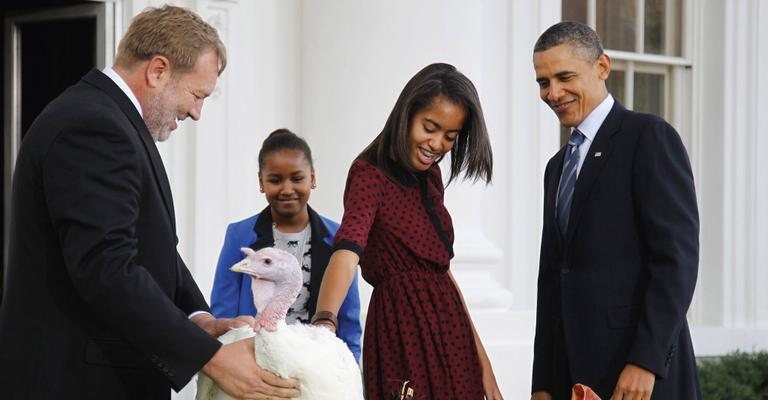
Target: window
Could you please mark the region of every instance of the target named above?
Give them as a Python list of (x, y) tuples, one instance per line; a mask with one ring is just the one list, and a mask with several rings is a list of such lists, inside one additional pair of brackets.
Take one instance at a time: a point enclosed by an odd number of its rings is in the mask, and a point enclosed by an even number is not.
[(684, 98), (689, 90), (688, 75), (685, 70), (691, 67), (690, 61), (684, 57), (684, 0), (562, 0), (562, 19), (581, 21), (593, 27), (602, 39), (604, 48), (612, 60), (612, 71), (607, 83), (609, 92), (626, 107), (636, 111), (656, 114), (668, 120), (680, 130), (688, 124), (682, 116), (688, 113), (680, 99)]

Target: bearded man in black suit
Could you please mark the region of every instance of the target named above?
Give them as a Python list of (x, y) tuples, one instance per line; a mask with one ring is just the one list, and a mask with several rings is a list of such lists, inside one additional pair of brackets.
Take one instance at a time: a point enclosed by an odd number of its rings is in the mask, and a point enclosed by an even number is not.
[(281, 379), (258, 368), (253, 356), (253, 341), (244, 341), (222, 346), (214, 337), (237, 325), (251, 322), (247, 318), (226, 320), (213, 318), (201, 293), (177, 251), (177, 238), (173, 202), (167, 176), (155, 142), (166, 140), (180, 119), (199, 119), (204, 100), (211, 94), (226, 63), (226, 51), (215, 29), (191, 11), (178, 7), (151, 8), (136, 16), (120, 44), (114, 67), (92, 71), (50, 103), (29, 128), (19, 151), (13, 179), (10, 248), (0, 320), (0, 385), (3, 399), (167, 399), (201, 370), (218, 382), (220, 387), (237, 398), (291, 398), (299, 395), (297, 381)]

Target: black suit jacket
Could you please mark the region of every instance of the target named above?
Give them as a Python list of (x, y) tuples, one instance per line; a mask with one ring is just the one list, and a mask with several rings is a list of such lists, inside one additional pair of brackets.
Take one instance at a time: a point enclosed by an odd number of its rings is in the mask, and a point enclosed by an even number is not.
[(94, 69), (49, 104), (36, 119), (23, 140), (14, 172), (9, 260), (6, 273), (5, 292), (0, 312), (0, 386), (6, 399), (83, 398), (87, 399), (170, 398), (170, 388), (179, 389), (211, 358), (221, 344), (188, 320), (188, 313), (209, 308), (176, 249), (175, 217), (169, 185), (162, 161), (142, 118), (127, 96), (103, 73)]
[(700, 398), (695, 362), (686, 316), (697, 278), (699, 221), (692, 174), (687, 154), (677, 132), (663, 120), (655, 116), (632, 112), (615, 102), (588, 151), (577, 180), (567, 232), (562, 236), (555, 220), (555, 199), (564, 157), (564, 147), (549, 161), (545, 173), (544, 219), (538, 285), (536, 334), (534, 350), (533, 390), (550, 390), (554, 372), (564, 357), (554, 353), (559, 334), (564, 337), (572, 382), (592, 386), (602, 398), (610, 398), (621, 370), (628, 362), (654, 372), (657, 377), (653, 400), (684, 400)]

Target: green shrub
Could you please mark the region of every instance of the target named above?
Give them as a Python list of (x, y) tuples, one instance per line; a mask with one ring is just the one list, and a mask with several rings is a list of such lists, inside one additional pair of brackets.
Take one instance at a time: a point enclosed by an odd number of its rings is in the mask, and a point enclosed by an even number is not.
[(704, 400), (768, 400), (768, 352), (749, 353), (738, 351), (727, 355), (709, 360), (699, 360), (699, 374)]

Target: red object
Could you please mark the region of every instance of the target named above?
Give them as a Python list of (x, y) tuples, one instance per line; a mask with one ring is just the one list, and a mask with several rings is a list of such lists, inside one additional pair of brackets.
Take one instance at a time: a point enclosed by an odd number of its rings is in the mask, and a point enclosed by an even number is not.
[(601, 400), (599, 396), (590, 388), (582, 384), (575, 384), (572, 389), (572, 396), (571, 400)]

